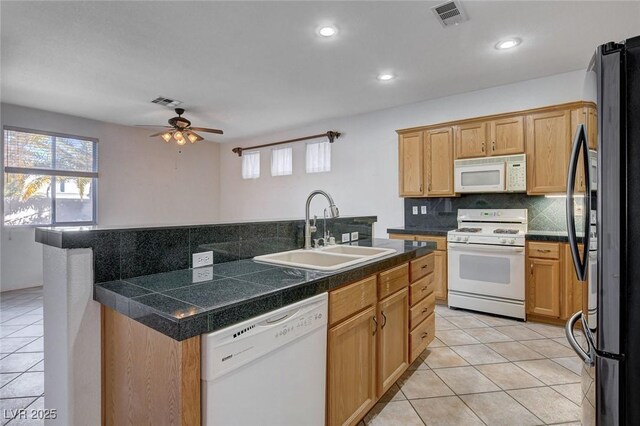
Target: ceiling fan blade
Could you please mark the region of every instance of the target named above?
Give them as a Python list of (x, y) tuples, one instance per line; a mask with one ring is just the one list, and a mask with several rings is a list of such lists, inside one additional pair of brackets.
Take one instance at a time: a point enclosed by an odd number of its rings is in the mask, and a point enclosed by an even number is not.
[(201, 127), (190, 127), (191, 130), (199, 131), (204, 132), (219, 134), (223, 134), (223, 131), (218, 129), (205, 128)]
[(172, 128), (171, 126), (161, 125), (136, 125), (136, 127), (144, 127), (161, 128)]
[(150, 137), (154, 137), (162, 135), (168, 132), (166, 131), (168, 130), (163, 130), (163, 131), (151, 134), (151, 135), (148, 136)]

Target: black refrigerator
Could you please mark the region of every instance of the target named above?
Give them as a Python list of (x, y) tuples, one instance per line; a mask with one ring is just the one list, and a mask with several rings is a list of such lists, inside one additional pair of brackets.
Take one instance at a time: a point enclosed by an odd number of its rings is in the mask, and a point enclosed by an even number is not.
[[(576, 130), (569, 167), (567, 190), (567, 225), (574, 266), (578, 279), (587, 281), (583, 291), (583, 309), (572, 316), (566, 325), (567, 338), (575, 351), (583, 359), (582, 390), (583, 425), (640, 425), (640, 36), (617, 43), (608, 43), (597, 48), (589, 66), (585, 86), (586, 93), (597, 105), (597, 145), (589, 141), (585, 127), (582, 123)], [(587, 184), (582, 184), (581, 175)]]

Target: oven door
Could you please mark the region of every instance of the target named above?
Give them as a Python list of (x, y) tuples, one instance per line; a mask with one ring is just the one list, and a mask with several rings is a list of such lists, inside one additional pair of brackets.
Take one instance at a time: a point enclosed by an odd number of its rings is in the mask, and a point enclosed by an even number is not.
[(506, 192), (505, 162), (481, 165), (455, 165), (454, 180), (455, 192), (460, 193), (487, 192)]
[(525, 296), (524, 275), (524, 266), (525, 260), (523, 247), (448, 243), (448, 282), (449, 290), (466, 293), (470, 295), (476, 295), (523, 301)]

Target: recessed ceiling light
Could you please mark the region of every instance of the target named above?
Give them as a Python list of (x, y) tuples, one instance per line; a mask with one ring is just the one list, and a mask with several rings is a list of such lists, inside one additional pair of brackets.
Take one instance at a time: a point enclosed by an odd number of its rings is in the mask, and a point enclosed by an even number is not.
[(496, 49), (501, 50), (509, 49), (518, 46), (521, 42), (522, 41), (518, 38), (511, 38), (513, 39), (508, 39), (498, 42), (495, 46)]
[(318, 34), (323, 37), (331, 37), (337, 34), (337, 30), (335, 27), (331, 26), (323, 26), (318, 29)]
[(382, 73), (377, 76), (377, 79), (380, 81), (389, 81), (395, 78), (395, 77), (393, 74), (389, 73)]

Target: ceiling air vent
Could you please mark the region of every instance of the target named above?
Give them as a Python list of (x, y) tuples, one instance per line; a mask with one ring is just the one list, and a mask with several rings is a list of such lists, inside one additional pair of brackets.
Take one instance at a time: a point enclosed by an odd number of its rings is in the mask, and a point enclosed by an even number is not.
[(163, 106), (172, 107), (172, 108), (182, 104), (182, 101), (171, 99), (160, 96), (150, 102)]
[(466, 14), (462, 8), (459, 1), (450, 1), (445, 3), (435, 6), (431, 8), (434, 13), (443, 27), (449, 27), (447, 26), (457, 25), (468, 20), (468, 18)]

